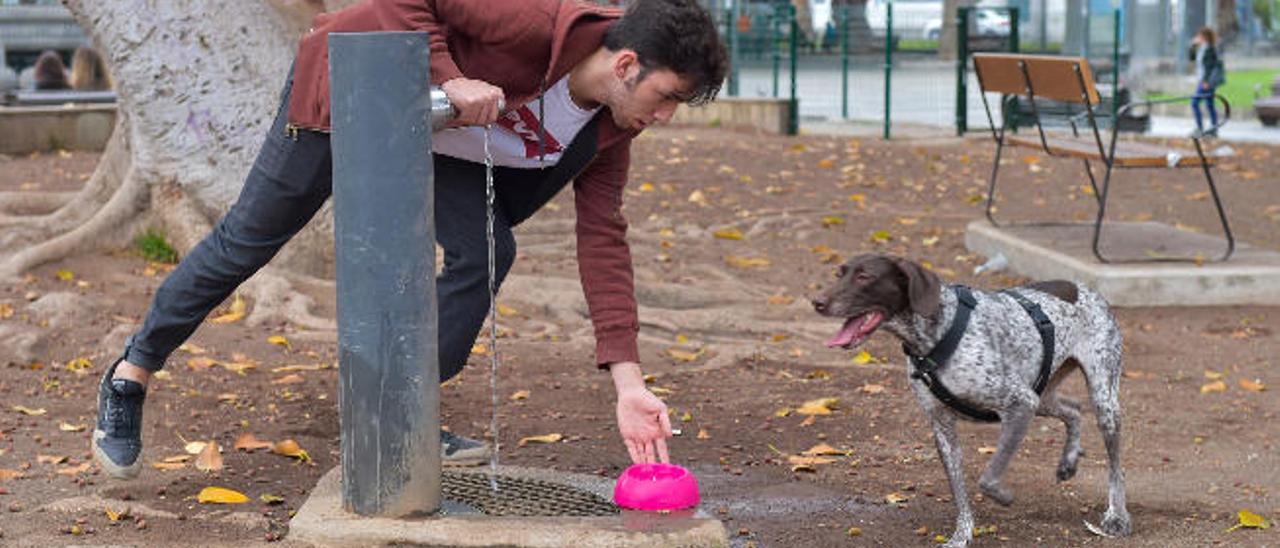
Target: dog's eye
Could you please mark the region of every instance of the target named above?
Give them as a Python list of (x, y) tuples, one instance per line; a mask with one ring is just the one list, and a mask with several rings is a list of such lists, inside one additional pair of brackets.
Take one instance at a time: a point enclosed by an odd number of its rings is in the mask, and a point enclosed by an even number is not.
[(874, 276), (864, 271), (858, 271), (854, 277), (855, 281), (859, 283), (868, 283), (874, 280)]

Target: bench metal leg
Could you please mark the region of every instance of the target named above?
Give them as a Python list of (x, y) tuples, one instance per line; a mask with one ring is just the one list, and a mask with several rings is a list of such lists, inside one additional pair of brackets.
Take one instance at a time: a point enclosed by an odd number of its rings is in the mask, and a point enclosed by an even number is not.
[(992, 173), (990, 179), (986, 206), (985, 215), (989, 222), (994, 226), (1002, 226), (996, 220), (993, 215), (993, 210), (995, 195), (995, 191), (1003, 148), (1004, 148), (1003, 139), (1003, 130), (997, 141), (997, 149), (994, 158)]
[[(1095, 221), (1092, 245), (1093, 254), (1101, 263), (1134, 262), (1199, 262), (1204, 260), (1200, 257), (1149, 257), (1125, 259), (1116, 259), (1105, 257), (1100, 251), (1100, 242), (1112, 172), (1114, 168), (1114, 161), (1108, 162), (1103, 181), (1099, 202), (1098, 213)], [(1225, 261), (1231, 257), (1235, 248), (1235, 241), (1216, 186), (1209, 163), (1205, 155), (1199, 138), (1192, 138), (1200, 161), (1200, 165), (1207, 183), (1227, 241), (1227, 248), (1217, 262)]]

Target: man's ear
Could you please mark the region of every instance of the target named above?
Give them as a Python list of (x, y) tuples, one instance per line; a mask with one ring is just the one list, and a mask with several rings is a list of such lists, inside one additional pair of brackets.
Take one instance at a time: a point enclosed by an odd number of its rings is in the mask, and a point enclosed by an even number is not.
[(914, 262), (903, 258), (894, 258), (894, 263), (906, 276), (908, 280), (908, 296), (911, 309), (917, 314), (924, 316), (931, 316), (937, 313), (940, 307), (941, 282), (937, 275)]
[(638, 55), (634, 50), (627, 48), (622, 48), (613, 53), (611, 69), (615, 77), (621, 81), (625, 81), (633, 67), (638, 68)]

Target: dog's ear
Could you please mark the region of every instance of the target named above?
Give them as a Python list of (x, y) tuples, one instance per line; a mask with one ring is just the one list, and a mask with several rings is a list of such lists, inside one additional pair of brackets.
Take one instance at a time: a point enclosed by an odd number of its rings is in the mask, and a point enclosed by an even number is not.
[(897, 266), (906, 276), (908, 280), (908, 296), (911, 309), (917, 314), (924, 316), (931, 316), (937, 312), (940, 306), (941, 282), (937, 275), (914, 262), (903, 258), (895, 258), (894, 261)]

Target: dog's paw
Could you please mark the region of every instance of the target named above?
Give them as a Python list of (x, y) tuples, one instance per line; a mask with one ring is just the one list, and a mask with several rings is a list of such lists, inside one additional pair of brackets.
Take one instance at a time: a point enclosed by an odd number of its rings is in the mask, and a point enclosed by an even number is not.
[(1104, 517), (1101, 526), (1103, 531), (1109, 535), (1114, 536), (1129, 536), (1132, 532), (1132, 526), (1130, 518), (1127, 513), (1121, 514), (1108, 512)]
[(1082, 450), (1064, 455), (1057, 468), (1056, 475), (1058, 481), (1066, 481), (1074, 477), (1077, 472), (1079, 458), (1085, 454)]
[(1014, 496), (1011, 489), (999, 483), (984, 481), (980, 481), (980, 489), (986, 496), (1003, 506), (1010, 506), (1014, 500)]

